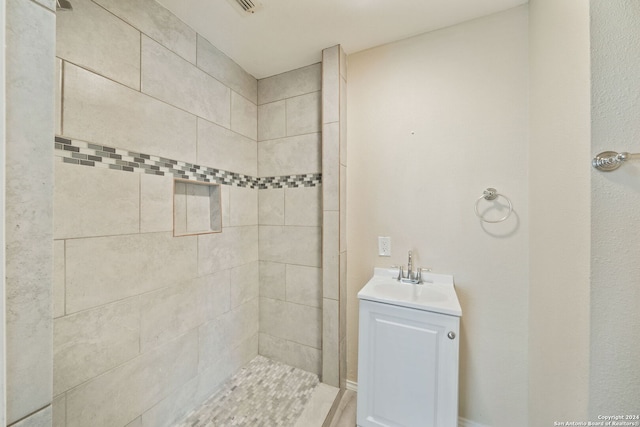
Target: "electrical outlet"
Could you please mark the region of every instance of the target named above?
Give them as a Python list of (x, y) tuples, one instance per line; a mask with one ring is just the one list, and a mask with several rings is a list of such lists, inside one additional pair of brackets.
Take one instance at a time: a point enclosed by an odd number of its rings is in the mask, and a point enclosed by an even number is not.
[(391, 244), (390, 237), (385, 237), (379, 236), (378, 239), (378, 250), (379, 256), (391, 257)]

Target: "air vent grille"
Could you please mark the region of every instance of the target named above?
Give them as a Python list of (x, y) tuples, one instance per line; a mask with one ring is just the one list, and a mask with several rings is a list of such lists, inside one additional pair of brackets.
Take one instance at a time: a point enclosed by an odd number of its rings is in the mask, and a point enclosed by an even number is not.
[(236, 1), (245, 12), (250, 13), (255, 13), (255, 11), (258, 5), (256, 1), (250, 0), (236, 0)]

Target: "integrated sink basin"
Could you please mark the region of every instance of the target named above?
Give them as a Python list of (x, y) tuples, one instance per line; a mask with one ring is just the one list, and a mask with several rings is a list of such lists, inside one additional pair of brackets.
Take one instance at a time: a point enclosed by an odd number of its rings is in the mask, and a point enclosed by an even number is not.
[(400, 283), (397, 279), (398, 269), (374, 268), (374, 275), (358, 294), (359, 299), (367, 300), (426, 311), (457, 316), (461, 316), (461, 308), (454, 287), (453, 276), (444, 274), (438, 274), (427, 272), (422, 273), (423, 284)]

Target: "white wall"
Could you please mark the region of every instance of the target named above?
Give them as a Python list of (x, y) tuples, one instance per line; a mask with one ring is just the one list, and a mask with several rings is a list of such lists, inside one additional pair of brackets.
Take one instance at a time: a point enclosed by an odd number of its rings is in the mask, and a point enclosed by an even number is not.
[[(372, 274), (372, 267), (406, 263), (407, 250), (412, 249), (418, 266), (433, 268), (437, 272), (453, 273), (463, 312), (461, 336), (460, 416), (495, 427), (521, 425), (527, 415), (528, 229), (528, 90), (527, 7), (519, 8), (348, 56), (348, 170), (347, 177), (348, 235), (348, 380), (357, 380), (357, 293)], [(483, 225), (474, 214), (474, 203), (486, 187), (495, 187), (513, 201), (514, 213), (505, 223)], [(377, 236), (392, 237), (392, 258), (377, 257)], [(491, 210), (488, 215), (501, 215), (503, 211)]]
[[(589, 404), (591, 418), (604, 413), (625, 414), (638, 413), (640, 397), (640, 342), (637, 337), (640, 326), (640, 266), (638, 254), (640, 246), (640, 162), (632, 161), (612, 173), (592, 172), (591, 185), (592, 194), (591, 207), (592, 232), (591, 237), (591, 374)], [(638, 95), (640, 84), (640, 4), (633, 0), (618, 0), (612, 1), (592, 0), (591, 7), (592, 140), (591, 147), (593, 155), (606, 150), (640, 152), (640, 102)]]
[(530, 225), (529, 362), (529, 421), (531, 426), (553, 425), (553, 421), (586, 420), (588, 391), (589, 335), (589, 239), (590, 230), (589, 209), (590, 196), (589, 183), (590, 168), (589, 125), (589, 4), (581, 0), (548, 1), (532, 0), (530, 4), (530, 118)]

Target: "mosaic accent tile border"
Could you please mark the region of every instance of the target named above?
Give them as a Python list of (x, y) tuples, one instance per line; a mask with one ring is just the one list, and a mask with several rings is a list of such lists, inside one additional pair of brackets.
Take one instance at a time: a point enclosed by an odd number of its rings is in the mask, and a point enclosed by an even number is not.
[(74, 140), (56, 136), (54, 142), (56, 156), (62, 158), (62, 162), (86, 166), (107, 168), (117, 170), (150, 174), (162, 176), (173, 176), (177, 178), (241, 187), (263, 189), (313, 187), (321, 185), (321, 173), (259, 178), (237, 173), (157, 156)]
[(241, 426), (246, 427), (292, 427), (301, 415), (314, 390), (319, 384), (319, 376), (258, 355), (224, 384), (221, 389), (179, 423), (177, 427)]

